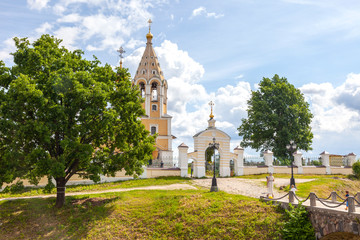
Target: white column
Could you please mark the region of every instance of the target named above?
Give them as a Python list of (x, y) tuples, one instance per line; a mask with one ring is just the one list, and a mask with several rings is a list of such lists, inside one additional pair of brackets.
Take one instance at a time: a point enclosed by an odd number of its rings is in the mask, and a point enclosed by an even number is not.
[(180, 175), (182, 177), (187, 177), (188, 175), (188, 160), (187, 155), (188, 149), (189, 147), (183, 143), (182, 144), (178, 146), (179, 158), (178, 156), (179, 161)]
[(147, 178), (147, 167), (145, 166), (143, 166), (143, 172), (139, 177), (140, 179), (144, 179)]
[(356, 159), (356, 155), (353, 153), (349, 153), (347, 156), (348, 162), (348, 166), (351, 166), (355, 163)]
[(234, 149), (234, 153), (237, 154), (237, 158), (234, 163), (234, 171), (236, 176), (244, 175), (244, 159), (243, 157), (244, 153), (244, 149), (238, 146)]
[(268, 166), (268, 171), (269, 173), (273, 173), (274, 170), (273, 165), (273, 152), (269, 151), (271, 150), (267, 150), (263, 153), (264, 155), (265, 165)]
[(293, 153), (294, 159), (294, 165), (298, 167), (298, 174), (302, 174), (303, 173), (302, 160), (302, 154), (301, 152), (297, 150), (297, 151)]
[(322, 164), (326, 167), (326, 174), (331, 174), (331, 171), (329, 158), (330, 154), (327, 152), (325, 151), (320, 154), (322, 160)]

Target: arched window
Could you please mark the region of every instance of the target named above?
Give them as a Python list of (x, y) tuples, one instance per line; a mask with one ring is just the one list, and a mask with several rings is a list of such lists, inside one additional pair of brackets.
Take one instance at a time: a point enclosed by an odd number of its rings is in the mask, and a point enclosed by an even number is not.
[(157, 84), (156, 82), (153, 82), (151, 87), (152, 101), (157, 101), (158, 99)]
[(155, 104), (152, 105), (152, 110), (155, 111), (157, 111), (157, 105)]
[(139, 86), (141, 93), (141, 97), (144, 98), (145, 98), (145, 85), (142, 81), (139, 85)]
[(151, 126), (151, 135), (152, 135), (156, 134), (157, 130), (156, 126)]
[(153, 61), (152, 66), (155, 66), (155, 63)]
[(142, 74), (145, 74), (146, 72), (146, 70), (142, 70)]
[(152, 70), (152, 74), (156, 75), (156, 70)]

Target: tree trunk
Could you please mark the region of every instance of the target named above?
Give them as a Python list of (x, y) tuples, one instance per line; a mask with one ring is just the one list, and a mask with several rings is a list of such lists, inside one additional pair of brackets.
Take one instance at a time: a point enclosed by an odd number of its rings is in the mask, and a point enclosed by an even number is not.
[(65, 177), (60, 177), (62, 178), (56, 178), (56, 180), (57, 194), (55, 207), (57, 208), (61, 208), (64, 205), (65, 201), (65, 189), (66, 182)]

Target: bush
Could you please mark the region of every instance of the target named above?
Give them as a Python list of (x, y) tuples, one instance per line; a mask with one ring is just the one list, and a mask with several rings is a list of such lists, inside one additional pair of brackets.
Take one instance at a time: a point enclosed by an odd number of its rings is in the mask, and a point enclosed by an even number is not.
[(9, 193), (9, 192), (13, 194), (15, 193), (19, 193), (23, 191), (24, 191), (25, 188), (22, 181), (20, 181), (16, 182), (16, 183), (6, 187), (4, 189), (2, 192), (5, 193)]
[(354, 174), (356, 178), (360, 179), (360, 162), (358, 161), (356, 162), (352, 165), (353, 174)]
[(286, 217), (285, 223), (280, 231), (282, 236), (282, 239), (287, 240), (302, 240), (315, 239), (315, 232), (309, 218), (308, 213), (303, 205), (300, 202), (296, 208), (289, 203), (289, 210), (285, 210), (285, 219)]

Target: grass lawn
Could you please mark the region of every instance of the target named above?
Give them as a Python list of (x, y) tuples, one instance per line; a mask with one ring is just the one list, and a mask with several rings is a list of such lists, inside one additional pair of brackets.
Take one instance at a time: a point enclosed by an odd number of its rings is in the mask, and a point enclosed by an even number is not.
[(138, 190), (127, 192), (101, 194), (85, 196), (67, 197), (65, 206), (61, 209), (54, 209), (55, 198), (41, 199), (31, 199), (0, 202), (0, 239), (15, 239), (273, 239), (277, 237), (276, 231), (283, 222), (282, 215), (279, 209), (253, 198), (229, 194), (223, 192), (213, 193), (201, 190), (161, 191), (162, 190), (142, 191)]
[[(172, 177), (160, 177), (158, 178), (140, 179), (121, 181), (105, 183), (95, 184), (91, 184), (83, 185), (85, 184), (77, 185), (70, 185), (66, 186), (66, 193), (73, 192), (87, 192), (105, 190), (123, 188), (129, 188), (149, 186), (163, 185), (167, 185), (179, 183), (185, 183), (189, 182), (190, 178)], [(45, 192), (43, 187), (36, 188), (32, 187), (27, 187), (22, 191), (14, 193), (6, 193), (0, 192), (0, 198), (16, 197), (41, 195), (56, 194), (56, 187), (49, 193)]]

